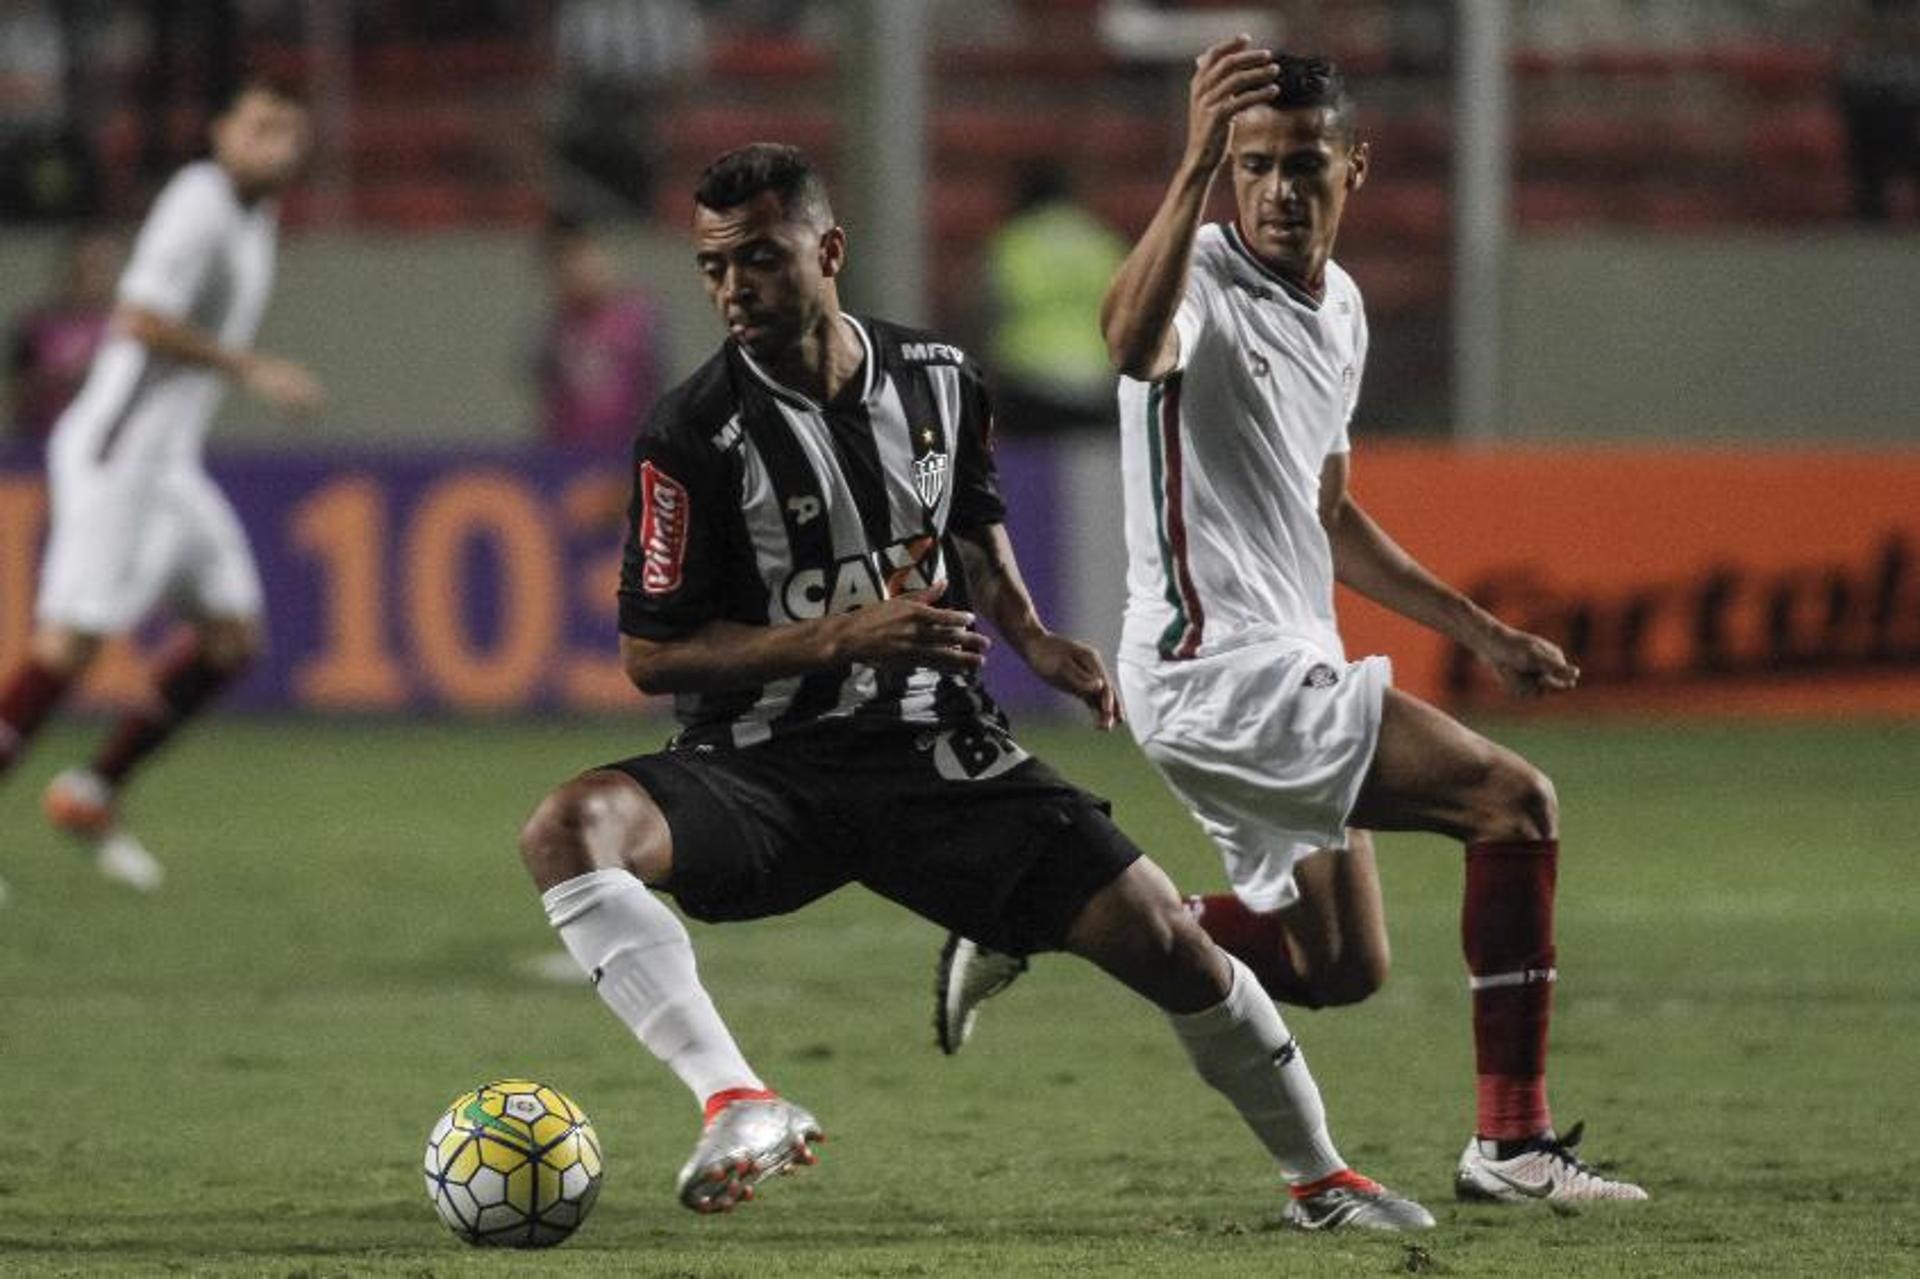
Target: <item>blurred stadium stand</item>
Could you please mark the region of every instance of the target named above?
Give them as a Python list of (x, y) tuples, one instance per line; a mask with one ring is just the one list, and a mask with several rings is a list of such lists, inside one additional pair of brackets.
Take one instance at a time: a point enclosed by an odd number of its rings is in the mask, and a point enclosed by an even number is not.
[[(1848, 146), (1838, 93), (1844, 53), (1872, 5), (1790, 0), (1566, 0), (1515, 6), (1513, 220), (1521, 236), (1574, 236), (1602, 231), (1692, 235), (1840, 228), (1851, 214)], [(315, 61), (310, 4), (286, 0), (227, 5), (241, 27), (235, 46), (242, 62), (343, 96), (314, 179), (287, 201), (289, 228), (376, 233), (528, 231), (553, 202), (607, 204), (623, 187), (557, 157), (554, 139), (569, 90), (555, 29), (566, 3), (356, 3), (345, 56), (327, 78)], [(967, 316), (981, 243), (1007, 212), (1021, 166), (1037, 156), (1070, 156), (1086, 201), (1125, 235), (1145, 226), (1179, 145), (1185, 64), (1130, 64), (1093, 37), (1101, 0), (949, 1), (938, 5), (930, 114), (931, 314), (949, 328)], [(1444, 426), (1449, 342), (1452, 3), (1333, 0), (1258, 6), (1285, 27), (1288, 45), (1328, 49), (1355, 75), (1376, 153), (1376, 181), (1353, 209), (1341, 255), (1366, 285), (1377, 343), (1369, 380), (1370, 418), (1383, 430), (1432, 430)], [(833, 165), (841, 101), (835, 5), (674, 1), (699, 24), (690, 67), (633, 99), (648, 138), (629, 159), (648, 168), (633, 215), (680, 227), (693, 177), (718, 150), (755, 138), (792, 139)], [(150, 78), (141, 5), (86, 5), (83, 120), (105, 212), (126, 220), (140, 214), (156, 176), (139, 163), (152, 128), (178, 158), (199, 138), (206, 108), (191, 90), (208, 72), (198, 50), (176, 60), (167, 111), (143, 115)], [(0, 69), (0, 106), (17, 133), (61, 129), (57, 6), (27, 4), (9, 9), (9, 57)], [(1192, 0), (1158, 8), (1227, 11), (1243, 7)]]

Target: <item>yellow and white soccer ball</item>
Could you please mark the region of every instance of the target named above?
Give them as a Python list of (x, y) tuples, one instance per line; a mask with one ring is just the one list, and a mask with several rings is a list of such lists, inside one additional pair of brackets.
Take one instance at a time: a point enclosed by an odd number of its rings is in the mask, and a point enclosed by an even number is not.
[(508, 1078), (487, 1084), (457, 1098), (434, 1125), (427, 1140), (424, 1160), (426, 1189), (441, 1219), (460, 1238), (473, 1245), (537, 1248), (561, 1243), (583, 1223), (599, 1192), (604, 1167), (600, 1142), (586, 1113), (557, 1089), (533, 1081)]

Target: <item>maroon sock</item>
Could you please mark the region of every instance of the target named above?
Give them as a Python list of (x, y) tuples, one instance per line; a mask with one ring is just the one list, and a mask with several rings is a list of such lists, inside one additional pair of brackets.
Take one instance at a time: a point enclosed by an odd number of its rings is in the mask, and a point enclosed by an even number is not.
[(1255, 912), (1244, 904), (1236, 895), (1229, 893), (1185, 898), (1186, 908), (1218, 947), (1246, 964), (1272, 999), (1297, 1006), (1319, 1007), (1290, 960), (1277, 912)]
[(119, 721), (94, 759), (91, 769), (110, 785), (117, 786), (147, 756), (160, 747), (185, 720), (201, 709), (239, 673), (237, 669), (216, 666), (206, 661), (197, 639), (189, 636), (174, 644), (163, 658), (156, 673), (157, 702), (129, 713)]
[(1477, 1079), (1478, 1135), (1489, 1140), (1519, 1140), (1552, 1127), (1544, 1080), (1555, 968), (1553, 912), (1558, 840), (1473, 843), (1467, 846), (1465, 896), (1462, 914), (1462, 941), (1471, 977)]
[(31, 657), (15, 674), (0, 693), (0, 773), (9, 768), (72, 684), (72, 675), (51, 669)]

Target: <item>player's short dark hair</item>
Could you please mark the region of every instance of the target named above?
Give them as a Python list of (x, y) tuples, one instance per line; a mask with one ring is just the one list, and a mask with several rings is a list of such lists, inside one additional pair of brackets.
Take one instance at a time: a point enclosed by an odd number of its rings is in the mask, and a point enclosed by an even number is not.
[(733, 208), (769, 190), (778, 197), (786, 215), (822, 226), (832, 225), (834, 218), (824, 183), (808, 157), (796, 146), (773, 143), (753, 143), (727, 152), (711, 162), (702, 173), (694, 190), (697, 205), (716, 211)]
[(1321, 55), (1298, 55), (1282, 52), (1275, 55), (1279, 70), (1279, 92), (1271, 104), (1280, 109), (1322, 108), (1335, 118), (1336, 127), (1345, 141), (1350, 144), (1356, 138), (1355, 106), (1343, 72), (1333, 60)]
[(558, 208), (549, 211), (541, 227), (540, 244), (543, 252), (556, 253), (596, 238), (597, 229), (594, 223), (574, 209)]

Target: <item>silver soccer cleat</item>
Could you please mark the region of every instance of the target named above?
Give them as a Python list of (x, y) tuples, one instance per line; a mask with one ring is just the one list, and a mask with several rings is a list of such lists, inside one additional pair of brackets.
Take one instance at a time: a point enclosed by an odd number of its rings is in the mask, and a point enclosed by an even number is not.
[(724, 1213), (754, 1196), (754, 1186), (769, 1176), (785, 1174), (797, 1165), (810, 1165), (818, 1161), (809, 1143), (825, 1139), (813, 1114), (781, 1097), (735, 1100), (724, 1107), (707, 1124), (690, 1157), (679, 1173), (677, 1185), (681, 1203), (700, 1213)]
[(1471, 1138), (1460, 1160), (1455, 1181), (1456, 1197), (1464, 1201), (1514, 1203), (1538, 1200), (1561, 1204), (1604, 1201), (1641, 1201), (1650, 1198), (1646, 1190), (1634, 1183), (1606, 1178), (1575, 1155), (1585, 1125), (1577, 1123), (1563, 1139), (1547, 1133), (1507, 1159), (1500, 1159), (1490, 1143)]
[(940, 953), (936, 977), (934, 1021), (937, 1041), (943, 1053), (956, 1054), (969, 1038), (981, 1004), (1009, 987), (1028, 967), (1028, 960), (994, 951), (956, 934), (950, 934)]
[(1435, 1219), (1422, 1205), (1358, 1174), (1304, 1198), (1291, 1199), (1283, 1220), (1293, 1228), (1316, 1231), (1356, 1229), (1390, 1232), (1409, 1232), (1430, 1229), (1435, 1226)]

